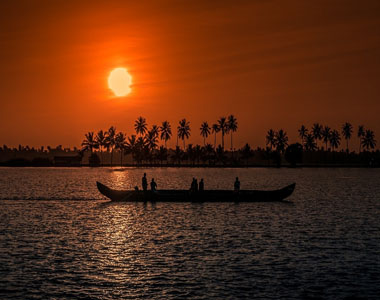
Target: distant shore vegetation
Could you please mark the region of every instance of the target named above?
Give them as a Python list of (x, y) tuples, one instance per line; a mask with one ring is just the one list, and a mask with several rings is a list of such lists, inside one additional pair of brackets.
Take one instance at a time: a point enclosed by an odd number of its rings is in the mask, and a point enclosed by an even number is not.
[[(377, 142), (373, 131), (360, 124), (356, 129), (348, 122), (344, 123), (339, 130), (315, 122), (311, 128), (301, 125), (298, 131), (299, 142), (290, 144), (287, 132), (282, 129), (277, 130), (269, 129), (265, 137), (266, 148), (253, 148), (247, 142), (242, 148), (234, 149), (234, 136), (238, 130), (238, 120), (233, 114), (227, 117), (221, 117), (213, 123), (203, 122), (192, 130), (189, 120), (181, 119), (173, 128), (169, 121), (164, 121), (159, 125), (149, 125), (144, 117), (138, 117), (134, 123), (134, 134), (128, 135), (112, 126), (107, 130), (92, 131), (85, 134), (80, 149), (65, 149), (61, 146), (35, 149), (27, 146), (20, 146), (12, 149), (6, 146), (0, 147), (0, 164), (4, 166), (80, 166), (84, 165), (95, 166), (173, 166), (234, 167), (255, 166), (260, 167), (301, 166), (320, 167), (325, 166), (380, 167), (380, 150), (375, 150)], [(203, 139), (203, 145), (187, 143), (192, 133), (200, 135)], [(168, 148), (167, 144), (173, 137), (176, 141), (176, 148)]]

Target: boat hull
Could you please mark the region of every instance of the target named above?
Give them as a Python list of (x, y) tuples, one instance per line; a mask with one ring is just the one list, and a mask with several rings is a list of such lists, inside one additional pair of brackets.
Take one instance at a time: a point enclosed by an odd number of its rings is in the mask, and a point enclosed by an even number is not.
[(108, 198), (112, 201), (120, 201), (139, 202), (154, 201), (177, 202), (267, 202), (282, 201), (291, 195), (295, 188), (295, 183), (278, 190), (267, 191), (253, 190), (242, 190), (237, 193), (230, 190), (207, 190), (200, 192), (192, 193), (188, 190), (159, 190), (154, 192), (150, 191), (134, 190), (127, 190), (125, 191), (112, 189), (97, 181), (97, 187), (100, 193)]

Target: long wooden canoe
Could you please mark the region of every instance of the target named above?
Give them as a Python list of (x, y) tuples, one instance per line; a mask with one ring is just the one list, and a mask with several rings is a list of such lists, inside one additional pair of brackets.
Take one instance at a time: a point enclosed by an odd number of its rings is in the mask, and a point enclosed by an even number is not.
[(281, 189), (268, 191), (256, 190), (241, 190), (237, 193), (231, 190), (207, 190), (200, 192), (193, 193), (188, 190), (158, 190), (154, 192), (150, 191), (134, 190), (114, 190), (99, 182), (97, 182), (97, 187), (100, 193), (107, 197), (112, 201), (138, 201), (142, 202), (149, 201), (187, 202), (248, 202), (268, 202), (281, 201), (288, 197), (293, 193), (296, 184), (294, 183)]

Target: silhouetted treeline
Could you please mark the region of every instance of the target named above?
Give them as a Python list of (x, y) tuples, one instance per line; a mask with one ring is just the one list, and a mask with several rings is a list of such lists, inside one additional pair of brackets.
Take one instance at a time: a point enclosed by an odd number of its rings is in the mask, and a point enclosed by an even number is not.
[[(248, 143), (238, 150), (233, 147), (233, 134), (238, 130), (238, 123), (234, 115), (220, 118), (210, 126), (207, 121), (200, 123), (199, 133), (203, 138), (203, 145), (185, 144), (191, 135), (190, 122), (185, 119), (180, 120), (176, 129), (176, 147), (172, 149), (167, 149), (167, 143), (173, 136), (171, 124), (167, 121), (163, 121), (161, 125), (153, 125), (149, 128), (145, 118), (140, 116), (134, 123), (135, 134), (127, 135), (121, 132), (117, 132), (114, 126), (105, 131), (101, 130), (96, 134), (92, 132), (87, 133), (82, 143), (82, 151), (91, 151), (92, 165), (94, 160), (94, 155), (100, 154), (99, 164), (104, 164), (104, 151), (110, 153), (111, 159), (110, 164), (113, 165), (113, 159), (114, 151), (120, 159), (121, 167), (126, 159), (126, 155), (130, 157), (129, 165), (150, 165), (223, 166), (280, 166), (284, 163), (292, 166), (301, 165), (315, 166), (330, 165), (375, 166), (379, 165), (378, 152), (369, 152), (376, 147), (375, 135), (373, 131), (362, 126), (358, 126), (357, 136), (359, 141), (359, 153), (349, 152), (349, 141), (353, 134), (353, 126), (349, 123), (344, 123), (340, 131), (315, 123), (309, 131), (303, 124), (298, 132), (302, 143), (288, 144), (289, 140), (286, 132), (282, 129), (275, 131), (271, 128), (266, 135), (266, 149), (257, 148), (253, 151)], [(346, 151), (336, 152), (341, 142), (341, 133), (347, 143)], [(226, 135), (230, 135), (230, 150), (225, 150), (225, 139)], [(210, 145), (206, 140), (212, 133), (215, 142)], [(217, 145), (217, 136), (219, 132), (221, 139), (221, 143)], [(178, 145), (181, 139), (184, 146)], [(159, 145), (160, 140), (164, 145)]]
[[(238, 129), (237, 119), (231, 115), (227, 117), (222, 117), (210, 126), (207, 121), (200, 123), (199, 133), (203, 139), (203, 145), (185, 144), (191, 135), (190, 122), (185, 119), (180, 120), (176, 129), (176, 145), (174, 149), (167, 148), (167, 143), (173, 136), (171, 124), (167, 121), (163, 121), (160, 125), (152, 125), (149, 129), (145, 118), (139, 116), (134, 124), (135, 133), (129, 135), (117, 131), (113, 125), (107, 130), (100, 130), (96, 133), (92, 132), (85, 134), (81, 149), (63, 149), (61, 145), (53, 149), (49, 147), (37, 149), (21, 146), (17, 149), (10, 149), (6, 146), (0, 147), (0, 160), (3, 165), (14, 165), (47, 166), (51, 165), (76, 166), (82, 165), (99, 166), (163, 166), (278, 166), (287, 165), (296, 166), (380, 166), (379, 151), (374, 151), (376, 144), (374, 132), (359, 125), (355, 133), (350, 123), (344, 123), (340, 131), (316, 123), (309, 129), (302, 125), (298, 131), (300, 142), (289, 144), (288, 134), (282, 128), (277, 131), (269, 129), (266, 136), (266, 148), (260, 148), (252, 149), (248, 143), (240, 149), (233, 148), (233, 135)], [(350, 152), (349, 143), (355, 135), (358, 152), (354, 151)], [(225, 138), (229, 135), (230, 141), (230, 148), (225, 150)], [(337, 151), (344, 138), (346, 150)], [(207, 142), (209, 136), (213, 137), (213, 145)], [(4, 153), (8, 153), (8, 159), (4, 160)], [(216, 143), (218, 133), (220, 138), (220, 143)], [(14, 156), (9, 158), (10, 153)]]
[[(357, 138), (358, 150), (359, 154), (363, 149), (369, 151), (375, 149), (376, 145), (375, 135), (373, 131), (369, 129), (365, 129), (363, 125), (359, 125), (354, 133), (353, 126), (347, 122), (342, 125), (341, 131), (334, 129), (332, 129), (328, 126), (323, 126), (318, 123), (314, 123), (310, 130), (303, 125), (302, 125), (298, 131), (301, 142), (305, 150), (313, 151), (318, 150), (327, 150), (331, 149), (333, 151), (339, 147), (343, 138), (346, 142), (346, 152), (349, 153), (349, 142), (355, 134)], [(268, 131), (267, 142), (269, 135)]]

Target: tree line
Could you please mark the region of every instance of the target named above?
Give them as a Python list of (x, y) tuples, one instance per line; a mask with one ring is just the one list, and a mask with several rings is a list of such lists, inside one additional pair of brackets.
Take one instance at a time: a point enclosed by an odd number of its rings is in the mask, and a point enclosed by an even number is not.
[[(250, 165), (255, 161), (254, 165), (260, 165), (267, 160), (267, 165), (280, 165), (282, 157), (292, 164), (302, 162), (302, 156), (306, 164), (360, 164), (365, 164), (374, 158), (377, 163), (379, 151), (370, 153), (376, 146), (375, 135), (373, 131), (361, 125), (355, 131), (352, 125), (347, 122), (342, 125), (341, 130), (332, 129), (328, 126), (314, 123), (310, 129), (303, 125), (298, 130), (299, 142), (289, 145), (289, 139), (286, 131), (269, 129), (266, 135), (266, 148), (253, 150), (248, 143), (238, 150), (233, 147), (233, 139), (238, 127), (236, 116), (230, 115), (226, 117), (222, 117), (210, 125), (207, 121), (201, 122), (197, 131), (203, 139), (203, 145), (194, 145), (188, 142), (190, 136), (195, 133), (191, 129), (189, 120), (184, 119), (180, 120), (173, 130), (169, 121), (164, 121), (159, 125), (148, 126), (146, 119), (140, 116), (134, 122), (134, 133), (129, 136), (122, 132), (118, 132), (113, 125), (107, 130), (100, 130), (96, 133), (92, 131), (87, 133), (81, 144), (81, 149), (74, 148), (74, 153), (78, 153), (80, 157), (84, 157), (85, 152), (90, 152), (89, 165), (103, 165), (105, 161), (113, 166), (115, 153), (121, 166), (123, 164), (123, 157), (127, 154), (133, 163), (163, 164), (164, 160), (168, 164), (179, 165), (183, 162), (192, 165), (198, 164), (209, 165), (221, 164), (226, 165)], [(14, 159), (23, 157), (28, 159), (41, 158), (52, 159), (51, 155), (62, 155), (63, 152), (70, 153), (71, 149), (63, 149), (62, 146), (36, 149), (19, 145), (18, 149), (12, 149), (4, 145), (0, 150), (0, 161), (3, 163), (10, 159)], [(350, 142), (356, 136), (358, 140), (358, 152), (350, 152)], [(174, 149), (168, 149), (167, 144), (172, 138), (176, 138), (176, 145)], [(341, 144), (345, 144), (346, 151), (336, 151)], [(225, 149), (225, 138), (229, 138), (229, 150)], [(211, 144), (206, 140), (211, 137)], [(220, 136), (220, 143), (216, 142)], [(249, 160), (254, 156), (254, 160)]]
[[(113, 154), (115, 150), (120, 153), (121, 165), (123, 154), (131, 154), (134, 161), (139, 163), (143, 161), (153, 161), (157, 160), (162, 161), (167, 160), (168, 152), (167, 143), (173, 136), (172, 126), (169, 121), (163, 121), (160, 126), (152, 125), (149, 129), (145, 118), (139, 116), (134, 124), (135, 134), (128, 136), (122, 132), (116, 132), (116, 128), (112, 126), (106, 131), (100, 130), (96, 134), (92, 131), (85, 134), (85, 137), (82, 143), (82, 151), (92, 151), (99, 148), (101, 159), (102, 160), (104, 150), (111, 153), (111, 166), (113, 162)], [(230, 134), (230, 149), (233, 150), (233, 133), (237, 131), (238, 127), (238, 123), (234, 114), (227, 117), (221, 117), (215, 123), (210, 126), (207, 121), (202, 122), (199, 129), (204, 141), (203, 146), (198, 145), (194, 146), (190, 144), (186, 146), (186, 141), (191, 135), (190, 122), (184, 118), (178, 122), (176, 138), (176, 147), (172, 156), (173, 159), (179, 162), (185, 157), (193, 161), (202, 159), (211, 160), (213, 156), (220, 157), (224, 153), (225, 145), (224, 139), (227, 134)], [(214, 134), (214, 145), (206, 143), (206, 139), (212, 134)], [(217, 133), (221, 132), (221, 145), (216, 146)], [(183, 148), (181, 149), (179, 145), (179, 140), (182, 140)], [(159, 139), (163, 142), (164, 146), (159, 146)]]
[[(341, 144), (342, 136), (346, 141), (346, 152), (349, 153), (349, 141), (352, 137), (354, 132), (352, 124), (347, 122), (342, 125), (341, 132), (335, 129), (331, 129), (328, 125), (323, 126), (318, 123), (314, 123), (310, 131), (303, 124), (298, 131), (299, 136), (301, 139), (301, 144), (304, 150), (308, 151), (325, 150), (325, 151), (329, 150), (328, 146), (330, 146), (332, 151), (335, 151)], [(267, 132), (266, 139), (266, 143), (271, 149), (275, 149), (280, 152), (283, 152), (288, 145), (288, 138), (286, 132), (281, 129), (277, 132), (271, 129)], [(369, 129), (365, 129), (363, 125), (359, 125), (356, 132), (359, 142), (359, 154), (363, 148), (368, 151), (373, 150), (376, 146), (375, 133)], [(325, 147), (318, 145), (322, 142)]]
[[(241, 159), (246, 161), (253, 156), (253, 151), (248, 143), (236, 151), (233, 147), (233, 134), (238, 130), (238, 123), (235, 116), (231, 115), (227, 117), (222, 117), (210, 126), (207, 121), (200, 123), (199, 133), (203, 140), (203, 146), (190, 144), (185, 145), (191, 134), (190, 122), (185, 119), (179, 120), (177, 128), (175, 149), (167, 149), (167, 143), (173, 136), (172, 126), (169, 121), (163, 121), (160, 126), (152, 125), (149, 129), (146, 119), (140, 116), (135, 120), (134, 125), (135, 134), (128, 136), (122, 132), (116, 132), (116, 128), (112, 126), (106, 131), (101, 130), (96, 133), (92, 132), (87, 133), (82, 143), (82, 151), (99, 150), (101, 162), (104, 150), (111, 154), (111, 166), (113, 162), (113, 155), (116, 150), (120, 156), (120, 164), (122, 165), (123, 155), (131, 154), (133, 162), (140, 163), (145, 161), (151, 163), (167, 161), (169, 157), (179, 165), (184, 159), (193, 163), (202, 161), (210, 164), (218, 162), (224, 163), (228, 160), (233, 163), (237, 163)], [(290, 153), (296, 149), (307, 152), (320, 151), (335, 151), (341, 145), (342, 136), (346, 141), (346, 151), (349, 152), (349, 141), (353, 135), (353, 126), (347, 122), (342, 125), (341, 132), (335, 129), (315, 123), (310, 130), (303, 125), (297, 131), (302, 142), (290, 145), (287, 133), (282, 129), (276, 131), (269, 129), (266, 136), (266, 147), (265, 151), (267, 157), (274, 157), (278, 160), (278, 156), (285, 154), (286, 150)], [(375, 148), (376, 144), (374, 132), (359, 125), (357, 132), (359, 140), (359, 153), (363, 150), (369, 151)], [(225, 150), (225, 136), (230, 134), (230, 152)], [(212, 134), (214, 138), (213, 145), (205, 141)], [(217, 145), (217, 133), (221, 135), (221, 144)], [(165, 145), (159, 146), (159, 140)], [(272, 152), (277, 155), (268, 155)], [(183, 146), (179, 147), (182, 140)], [(258, 148), (258, 152), (264, 150)]]

